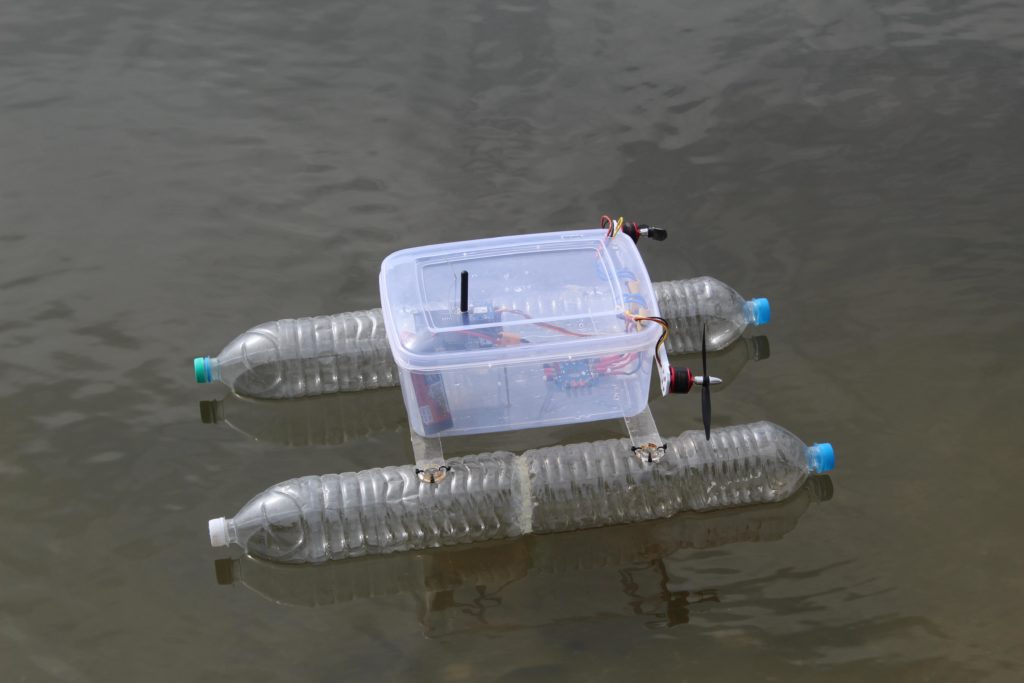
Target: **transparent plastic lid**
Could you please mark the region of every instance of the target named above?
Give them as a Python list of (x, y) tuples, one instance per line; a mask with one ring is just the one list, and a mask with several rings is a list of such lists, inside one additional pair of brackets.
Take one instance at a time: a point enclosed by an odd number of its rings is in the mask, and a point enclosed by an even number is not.
[(633, 321), (632, 316), (658, 315), (657, 303), (648, 274), (634, 242), (623, 233), (609, 240), (601, 228), (503, 237), (412, 248), (393, 253), (383, 261), (380, 276), (381, 299), (389, 342), (397, 363), (403, 367), (421, 369), (533, 361), (538, 359), (627, 352), (654, 346), (661, 328)]

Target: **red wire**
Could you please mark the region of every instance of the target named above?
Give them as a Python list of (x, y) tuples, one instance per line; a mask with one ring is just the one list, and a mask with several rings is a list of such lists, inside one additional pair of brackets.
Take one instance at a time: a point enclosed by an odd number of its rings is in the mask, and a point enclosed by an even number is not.
[(587, 337), (592, 335), (585, 333), (575, 332), (559, 326), (547, 323), (537, 322), (538, 323), (531, 323), (563, 334), (578, 337)]
[[(592, 335), (585, 333), (576, 332), (553, 324), (541, 322), (534, 322), (533, 324), (542, 327), (564, 334), (577, 337), (587, 337)], [(498, 308), (498, 312), (505, 312), (519, 315), (527, 319), (532, 319), (532, 316), (522, 311), (515, 309)]]
[(610, 356), (599, 359), (595, 364), (595, 369), (603, 370), (627, 364), (632, 361), (636, 354), (620, 354), (615, 356)]

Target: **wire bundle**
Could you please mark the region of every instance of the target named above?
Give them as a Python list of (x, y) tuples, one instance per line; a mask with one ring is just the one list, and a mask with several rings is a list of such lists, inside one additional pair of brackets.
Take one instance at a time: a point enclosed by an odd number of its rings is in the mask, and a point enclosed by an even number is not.
[(670, 327), (667, 321), (661, 317), (655, 316), (635, 315), (627, 311), (624, 314), (628, 322), (627, 327), (631, 324), (650, 322), (660, 325), (662, 328), (662, 334), (660, 335), (655, 347), (655, 359), (660, 368), (661, 361), (659, 357), (659, 352), (669, 337)]
[(621, 231), (624, 224), (624, 218), (620, 216), (617, 220), (613, 220), (609, 215), (601, 215), (600, 227), (607, 230), (606, 237), (610, 239), (616, 237)]

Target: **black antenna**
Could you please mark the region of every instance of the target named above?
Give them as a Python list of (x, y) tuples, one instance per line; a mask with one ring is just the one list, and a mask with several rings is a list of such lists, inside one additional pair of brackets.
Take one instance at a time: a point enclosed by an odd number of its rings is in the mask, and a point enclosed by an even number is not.
[(463, 315), (463, 324), (468, 326), (469, 293), (469, 273), (465, 270), (461, 272), (461, 285), (460, 310)]

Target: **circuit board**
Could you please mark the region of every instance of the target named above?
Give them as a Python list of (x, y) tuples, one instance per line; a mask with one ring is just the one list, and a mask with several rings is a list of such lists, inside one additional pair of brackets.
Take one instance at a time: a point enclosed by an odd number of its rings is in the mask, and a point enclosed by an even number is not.
[(544, 365), (544, 374), (547, 381), (552, 382), (560, 389), (579, 389), (591, 386), (598, 378), (589, 360), (574, 360), (549, 363)]

